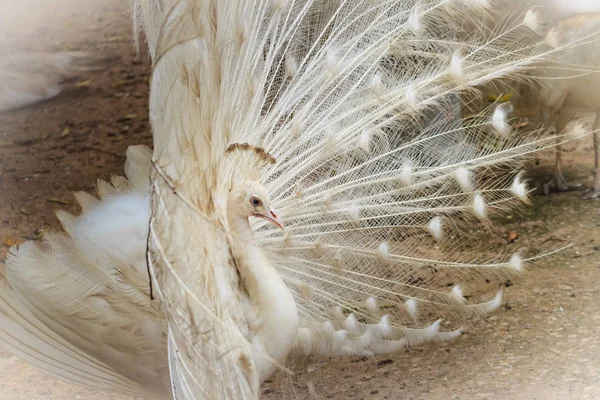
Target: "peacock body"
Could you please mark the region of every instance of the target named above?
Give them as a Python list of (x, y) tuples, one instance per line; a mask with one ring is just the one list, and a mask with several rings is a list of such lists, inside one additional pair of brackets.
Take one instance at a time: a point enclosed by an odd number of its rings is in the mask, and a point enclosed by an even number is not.
[[(187, 399), (214, 398), (257, 399), (259, 383), (285, 364), (289, 354), (343, 355), (393, 352), (425, 341), (446, 340), (459, 336), (463, 318), (487, 314), (500, 306), (502, 290), (490, 283), (481, 294), (477, 285), (486, 279), (495, 281), (522, 270), (526, 255), (457, 251), (469, 237), (464, 230), (476, 221), (486, 224), (493, 214), (527, 200), (527, 189), (519, 172), (523, 159), (554, 140), (537, 133), (513, 135), (508, 104), (495, 104), (466, 119), (461, 111), (479, 95), (474, 88), (519, 75), (556, 54), (566, 45), (549, 41), (533, 11), (514, 24), (499, 24), (495, 30), (477, 29), (492, 7), (484, 0), (369, 1), (273, 0), (141, 0), (136, 3), (137, 20), (145, 31), (153, 63), (150, 104), (155, 149), (129, 148), (126, 176), (97, 186), (101, 200), (79, 193), (83, 214), (78, 218), (59, 215), (69, 236), (51, 235), (42, 249), (31, 242), (12, 250), (6, 267), (10, 286), (1, 291), (0, 344), (48, 373), (79, 385), (148, 397)], [(473, 27), (469, 34), (457, 34), (467, 24)]]
[[(534, 73), (542, 79), (542, 90), (537, 92), (535, 99), (540, 107), (543, 121), (546, 126), (554, 127), (556, 131), (561, 132), (579, 127), (581, 131), (585, 131), (578, 122), (572, 124), (574, 117), (581, 113), (590, 112), (596, 114), (592, 129), (594, 133), (594, 143), (596, 154), (594, 179), (589, 191), (584, 197), (591, 198), (596, 198), (600, 196), (600, 128), (600, 96), (594, 89), (600, 77), (600, 57), (598, 53), (598, 42), (591, 40), (581, 45), (564, 51), (561, 58), (562, 63), (552, 63)], [(596, 14), (580, 15), (562, 20), (553, 28), (553, 33), (559, 41), (571, 41), (586, 37), (600, 29), (600, 5), (596, 5)], [(569, 190), (574, 187), (567, 182), (562, 173), (562, 161), (561, 146), (556, 149), (556, 162), (553, 179), (544, 186), (547, 194), (551, 188), (561, 191)]]

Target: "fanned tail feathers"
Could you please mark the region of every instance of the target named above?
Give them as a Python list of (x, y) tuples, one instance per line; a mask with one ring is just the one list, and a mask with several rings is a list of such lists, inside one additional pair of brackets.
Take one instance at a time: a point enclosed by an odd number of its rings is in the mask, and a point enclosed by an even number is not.
[[(579, 43), (557, 43), (542, 27), (535, 12), (487, 26), (492, 8), (489, 1), (466, 0), (384, 1), (261, 0), (256, 2), (195, 0), (179, 1), (137, 0), (136, 19), (145, 31), (153, 64), (150, 110), (154, 136), (153, 219), (150, 238), (154, 272), (174, 332), (171, 352), (186, 348), (188, 359), (173, 359), (180, 374), (177, 384), (195, 386), (193, 368), (204, 371), (208, 362), (191, 344), (190, 325), (201, 325), (195, 316), (209, 325), (228, 326), (223, 337), (210, 336), (213, 343), (235, 341), (235, 319), (201, 294), (208, 282), (217, 286), (223, 263), (215, 261), (226, 246), (223, 201), (228, 189), (226, 148), (244, 142), (262, 148), (277, 160), (260, 178), (287, 224), (283, 234), (258, 221), (253, 223), (260, 246), (293, 292), (303, 322), (296, 349), (304, 353), (339, 354), (385, 352), (425, 340), (445, 340), (455, 336), (464, 316), (483, 315), (497, 308), (501, 303), (500, 279), (520, 271), (528, 260), (524, 254), (469, 252), (458, 249), (471, 237), (464, 233), (474, 223), (488, 224), (493, 215), (528, 200), (528, 190), (520, 172), (528, 155), (550, 146), (554, 140), (541, 131), (517, 133), (512, 128), (510, 104), (494, 103), (466, 118), (462, 115), (478, 101), (480, 88), (510, 79), (525, 80), (528, 70), (557, 56), (563, 48)], [(457, 321), (457, 326), (440, 328), (440, 317)], [(476, 288), (488, 278), (492, 280), (481, 295)], [(456, 34), (469, 25), (470, 34)], [(599, 39), (594, 34), (580, 41)], [(230, 375), (241, 376), (233, 366)]]

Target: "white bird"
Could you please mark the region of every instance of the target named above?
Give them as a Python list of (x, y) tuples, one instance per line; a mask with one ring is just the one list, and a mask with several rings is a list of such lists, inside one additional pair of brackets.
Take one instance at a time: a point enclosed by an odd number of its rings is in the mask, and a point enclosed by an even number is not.
[[(559, 62), (552, 63), (535, 71), (535, 75), (542, 78), (542, 90), (534, 97), (534, 101), (540, 100), (539, 105), (542, 112), (543, 121), (546, 126), (553, 126), (557, 132), (574, 131), (566, 128), (573, 117), (582, 112), (591, 112), (596, 114), (595, 121), (593, 125), (594, 136), (595, 158), (594, 180), (586, 197), (591, 198), (596, 198), (600, 196), (600, 94), (596, 89), (600, 81), (600, 43), (592, 40), (580, 46), (569, 48), (563, 52)], [(575, 41), (588, 37), (600, 30), (600, 14), (590, 14), (572, 17), (561, 21), (552, 29), (551, 34), (558, 42)], [(544, 187), (546, 194), (552, 189), (565, 191), (577, 186), (568, 183), (562, 174), (562, 154), (560, 144), (556, 150), (556, 162), (553, 177)], [(582, 129), (576, 129), (574, 133), (576, 137), (578, 132), (586, 132)], [(600, 4), (597, 4), (597, 12), (600, 12)], [(580, 126), (576, 124), (570, 126), (575, 127)]]
[[(467, 103), (477, 94), (474, 87), (524, 72), (557, 51), (547, 45), (542, 34), (537, 44), (514, 41), (532, 27), (530, 15), (515, 25), (501, 24), (491, 38), (485, 29), (462, 40), (454, 32), (465, 22), (474, 23), (487, 13), (488, 1), (458, 0), (405, 1), (239, 0), (142, 0), (136, 8), (153, 60), (150, 107), (155, 149), (130, 148), (123, 178), (98, 185), (101, 201), (79, 193), (83, 214), (77, 219), (59, 214), (69, 236), (51, 235), (40, 249), (34, 242), (12, 249), (7, 261), (8, 287), (0, 291), (0, 344), (50, 374), (84, 386), (149, 397), (185, 399), (219, 398), (257, 399), (259, 384), (278, 368), (283, 368), (290, 353), (327, 355), (387, 353), (426, 341), (451, 339), (459, 335), (463, 318), (490, 312), (501, 304), (501, 290), (492, 282), (522, 270), (527, 259), (521, 253), (486, 256), (481, 250), (471, 254), (458, 248), (471, 237), (463, 228), (527, 199), (527, 189), (518, 172), (524, 156), (548, 145), (550, 139), (510, 134), (507, 111), (501, 104), (466, 120), (456, 118), (456, 99)], [(438, 151), (444, 143), (454, 146), (458, 136), (470, 151)], [(442, 329), (440, 317), (452, 323)]]
[(0, 112), (6, 111), (34, 104), (54, 97), (60, 93), (64, 84), (77, 78), (86, 73), (104, 70), (114, 65), (119, 58), (115, 56), (88, 52), (59, 52), (55, 53), (17, 53), (0, 55)]

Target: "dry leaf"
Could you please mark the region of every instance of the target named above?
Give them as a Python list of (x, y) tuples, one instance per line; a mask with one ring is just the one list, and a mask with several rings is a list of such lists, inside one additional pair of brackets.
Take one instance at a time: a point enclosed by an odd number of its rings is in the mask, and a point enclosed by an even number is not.
[(131, 40), (129, 36), (128, 36), (122, 35), (124, 36), (114, 36), (107, 39), (108, 42), (127, 42)]
[(508, 233), (508, 237), (507, 239), (508, 243), (513, 243), (518, 237), (518, 233), (515, 231), (511, 231)]
[(19, 210), (22, 214), (26, 215), (30, 215), (30, 213), (24, 208), (19, 208)]
[(491, 101), (496, 101), (501, 103), (505, 103), (511, 100), (513, 96), (514, 93), (512, 91), (502, 96), (500, 96), (492, 94), (488, 95), (488, 100)]
[(520, 118), (519, 121), (514, 124), (513, 127), (516, 129), (524, 127), (526, 127), (529, 125), (529, 121), (528, 118)]
[(4, 242), (4, 246), (5, 245), (8, 247), (12, 247), (16, 245), (22, 244), (22, 241), (15, 239), (11, 238), (7, 238)]
[(112, 88), (115, 89), (119, 88), (126, 85), (127, 83), (127, 82), (122, 80), (118, 80), (114, 82), (111, 85)]
[(76, 88), (80, 88), (89, 87), (91, 83), (91, 80), (84, 80), (86, 81), (81, 81), (76, 83), (75, 86)]
[(48, 138), (51, 135), (48, 133), (46, 133), (44, 134), (38, 138), (40, 139), (38, 140), (42, 141)]
[(17, 144), (14, 142), (12, 142), (0, 141), (0, 148), (9, 147), (15, 147)]
[(66, 127), (65, 127), (60, 136), (60, 137), (64, 137), (70, 134), (70, 128)]
[(71, 205), (74, 203), (64, 200), (63, 200), (56, 198), (50, 198), (49, 197), (48, 202), (60, 204), (65, 205)]

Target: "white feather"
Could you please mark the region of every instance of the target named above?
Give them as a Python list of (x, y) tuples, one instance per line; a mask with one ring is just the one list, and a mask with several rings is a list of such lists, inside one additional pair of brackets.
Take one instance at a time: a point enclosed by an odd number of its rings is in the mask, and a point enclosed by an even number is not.
[(513, 112), (513, 107), (511, 103), (507, 102), (497, 105), (491, 118), (491, 124), (495, 129), (501, 136), (506, 136), (511, 133), (512, 129), (508, 121), (509, 114)]
[(422, 12), (419, 8), (415, 8), (410, 14), (407, 21), (407, 27), (414, 33), (418, 35), (422, 33), (423, 32), (423, 28), (421, 20), (421, 16)]
[(386, 242), (381, 242), (378, 247), (377, 252), (377, 254), (380, 260), (384, 262), (388, 260), (389, 259), (390, 251), (389, 244)]
[(351, 313), (346, 319), (344, 323), (344, 329), (354, 335), (360, 335), (360, 331), (358, 322), (356, 317), (354, 313)]
[(409, 160), (404, 160), (402, 164), (400, 172), (401, 182), (405, 184), (406, 185), (412, 185), (413, 181), (413, 169), (412, 164)]
[(528, 193), (527, 184), (521, 180), (522, 178), (522, 174), (518, 174), (514, 179), (509, 189), (512, 194), (518, 199), (524, 202), (528, 202), (529, 200)]
[(406, 310), (412, 319), (416, 320), (418, 315), (418, 311), (417, 302), (415, 299), (408, 299), (404, 304)]
[(530, 29), (534, 32), (540, 34), (542, 33), (542, 27), (541, 22), (539, 19), (539, 14), (537, 10), (533, 9), (529, 10), (528, 10), (524, 18), (523, 23), (526, 27)]
[(371, 152), (371, 146), (370, 142), (372, 138), (372, 132), (368, 130), (364, 130), (366, 131), (363, 131), (359, 138), (359, 146), (364, 152), (369, 153)]
[(553, 27), (548, 30), (545, 36), (544, 41), (546, 44), (553, 48), (557, 48), (561, 45), (560, 40), (557, 29)]
[(449, 67), (450, 74), (459, 82), (464, 82), (465, 78), (463, 67), (464, 61), (463, 63), (463, 58), (460, 52), (457, 51), (452, 55)]
[(377, 314), (380, 310), (379, 308), (377, 299), (373, 297), (369, 297), (366, 301), (366, 305), (368, 310), (374, 314)]
[(579, 139), (585, 136), (590, 133), (590, 131), (583, 122), (579, 119), (575, 119), (568, 123), (565, 128), (565, 134), (574, 139)]
[(523, 260), (521, 256), (517, 254), (513, 254), (510, 260), (509, 264), (512, 269), (520, 273), (523, 269)]
[(384, 85), (382, 79), (381, 75), (377, 74), (375, 74), (370, 84), (370, 88), (372, 92), (373, 92), (377, 99), (384, 100), (387, 93), (387, 90)]
[(350, 216), (352, 221), (357, 222), (360, 220), (360, 206), (356, 203), (352, 203), (350, 206), (350, 211), (349, 209)]
[(472, 192), (474, 189), (473, 177), (473, 173), (466, 168), (461, 166), (462, 167), (457, 168), (455, 172), (456, 179), (458, 182), (462, 190), (466, 193)]
[(474, 213), (478, 218), (483, 220), (487, 218), (487, 209), (488, 207), (486, 202), (485, 199), (481, 193), (477, 193), (473, 198), (473, 211)]
[(443, 225), (443, 221), (441, 217), (438, 216), (431, 219), (428, 224), (428, 230), (432, 236), (435, 240), (440, 241), (444, 238)]
[(464, 304), (466, 301), (462, 289), (459, 285), (454, 285), (450, 293), (450, 296), (451, 300), (459, 304)]

